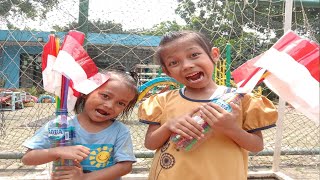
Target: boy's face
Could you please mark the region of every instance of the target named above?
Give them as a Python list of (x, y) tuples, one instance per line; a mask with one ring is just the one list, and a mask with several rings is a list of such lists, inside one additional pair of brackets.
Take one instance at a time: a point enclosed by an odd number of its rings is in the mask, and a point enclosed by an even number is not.
[(85, 104), (84, 111), (91, 120), (95, 122), (103, 122), (117, 117), (127, 106), (130, 102), (135, 96), (134, 92), (129, 88), (128, 88), (126, 83), (121, 82), (121, 79), (112, 77), (105, 84), (101, 86), (96, 90), (91, 93), (87, 96)]
[[(190, 37), (182, 37), (165, 45), (162, 50), (160, 55), (166, 68), (163, 68), (163, 71), (169, 76), (175, 79), (186, 86), (192, 88), (201, 88), (205, 87), (212, 82), (212, 76), (214, 69), (214, 64), (209, 56), (199, 44)], [(215, 57), (212, 58), (215, 59)]]

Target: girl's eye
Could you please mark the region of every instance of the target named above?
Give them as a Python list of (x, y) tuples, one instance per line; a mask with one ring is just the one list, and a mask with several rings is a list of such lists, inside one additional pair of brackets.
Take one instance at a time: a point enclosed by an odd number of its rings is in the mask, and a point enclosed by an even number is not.
[(104, 99), (108, 99), (110, 97), (106, 94), (102, 94), (102, 96)]
[(196, 57), (200, 55), (200, 53), (192, 53), (191, 57)]
[(178, 64), (178, 61), (172, 61), (168, 63), (169, 68), (170, 66), (174, 66)]
[(121, 102), (117, 103), (121, 106), (122, 106), (126, 107), (126, 103)]

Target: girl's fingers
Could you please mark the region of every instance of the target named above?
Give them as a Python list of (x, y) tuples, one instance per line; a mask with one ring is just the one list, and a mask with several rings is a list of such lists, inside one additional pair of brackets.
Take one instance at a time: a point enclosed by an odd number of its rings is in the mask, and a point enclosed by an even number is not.
[(240, 106), (239, 105), (232, 102), (231, 101), (230, 105), (232, 109), (232, 111), (234, 111), (239, 112), (240, 110)]
[(212, 110), (215, 110), (213, 111), (211, 112), (216, 114), (215, 115), (219, 113), (223, 113), (227, 111), (221, 107), (217, 104), (212, 102), (211, 102), (206, 105), (212, 108)]
[[(195, 126), (190, 123), (191, 121), (192, 123), (192, 121), (196, 123), (195, 120), (194, 120), (190, 118), (189, 121), (187, 118), (187, 123), (182, 124), (181, 130), (185, 133), (188, 134), (189, 137), (192, 138), (200, 139), (202, 135), (202, 130), (198, 130)], [(200, 126), (198, 123), (197, 126)]]
[(195, 132), (197, 134), (201, 134), (202, 130), (203, 132), (203, 127), (196, 121), (198, 121), (198, 117), (194, 116), (195, 117), (189, 118), (186, 119), (188, 123), (190, 123), (192, 125), (192, 129), (196, 128), (194, 129), (197, 129), (192, 131)]
[(200, 112), (201, 116), (211, 127), (213, 126), (216, 119), (216, 116), (210, 111), (205, 107), (201, 108)]
[(81, 166), (80, 162), (76, 159), (74, 161), (73, 159), (74, 166), (79, 167), (77, 168), (81, 168)]
[(177, 129), (175, 132), (175, 133), (180, 135), (188, 139), (192, 139), (192, 136), (190, 136), (182, 130), (181, 129)]
[(84, 160), (88, 155), (88, 154), (81, 152), (79, 152), (78, 155), (82, 157)]
[(91, 153), (90, 152), (90, 148), (84, 147), (83, 152), (87, 154)]
[(65, 178), (69, 176), (70, 172), (66, 171), (58, 171), (53, 173), (52, 172), (52, 177), (55, 179), (61, 179)]
[(79, 154), (76, 154), (74, 159), (78, 160), (80, 162), (84, 160), (87, 156), (84, 157)]
[(188, 118), (186, 119), (189, 124), (186, 125), (188, 129), (192, 132), (197, 135), (197, 138), (199, 138), (203, 136), (203, 133), (202, 132), (204, 131), (203, 127), (193, 118), (197, 118), (198, 117), (194, 117), (192, 118)]

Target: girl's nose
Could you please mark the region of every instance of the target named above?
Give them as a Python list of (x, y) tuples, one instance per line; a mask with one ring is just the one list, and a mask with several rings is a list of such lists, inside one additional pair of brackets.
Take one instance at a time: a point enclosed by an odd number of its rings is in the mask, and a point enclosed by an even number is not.
[(104, 101), (103, 106), (107, 108), (112, 108), (113, 104), (112, 101)]
[(183, 69), (186, 70), (194, 67), (194, 63), (190, 60), (184, 60), (183, 63)]

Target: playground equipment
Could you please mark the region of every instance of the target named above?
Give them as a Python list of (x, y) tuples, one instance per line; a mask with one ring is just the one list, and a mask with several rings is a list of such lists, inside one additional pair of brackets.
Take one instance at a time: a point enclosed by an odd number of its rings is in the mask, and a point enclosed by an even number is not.
[(55, 98), (53, 96), (49, 95), (42, 95), (38, 98), (37, 103), (55, 103)]
[(153, 79), (147, 82), (140, 86), (139, 85), (139, 89), (138, 89), (140, 94), (138, 98), (138, 101), (140, 101), (147, 95), (149, 91), (156, 87), (163, 85), (168, 86), (157, 92), (159, 93), (163, 92), (169, 89), (167, 88), (171, 86), (178, 88), (180, 87), (180, 84), (174, 79), (170, 77), (159, 77), (154, 79)]
[[(171, 89), (176, 88), (180, 88), (182, 85), (178, 83), (175, 79), (168, 77), (163, 73), (159, 65), (142, 65), (138, 64), (135, 68), (136, 73), (137, 72), (139, 79), (142, 83), (139, 87), (139, 94), (138, 101), (140, 101), (144, 98), (148, 96), (148, 94), (152, 94), (164, 92), (171, 87)], [(231, 66), (231, 45), (227, 43), (226, 48), (226, 59), (219, 61), (215, 66), (214, 75), (213, 73), (212, 77), (218, 85), (230, 87), (236, 87), (236, 85), (231, 79), (230, 64)], [(254, 90), (253, 92), (258, 95), (261, 95), (262, 93), (261, 87), (258, 87), (258, 90)]]
[(23, 98), (26, 94), (25, 92), (21, 92), (7, 91), (3, 91), (1, 92), (0, 93), (0, 109), (3, 110), (9, 110), (13, 111), (17, 109), (24, 109)]

